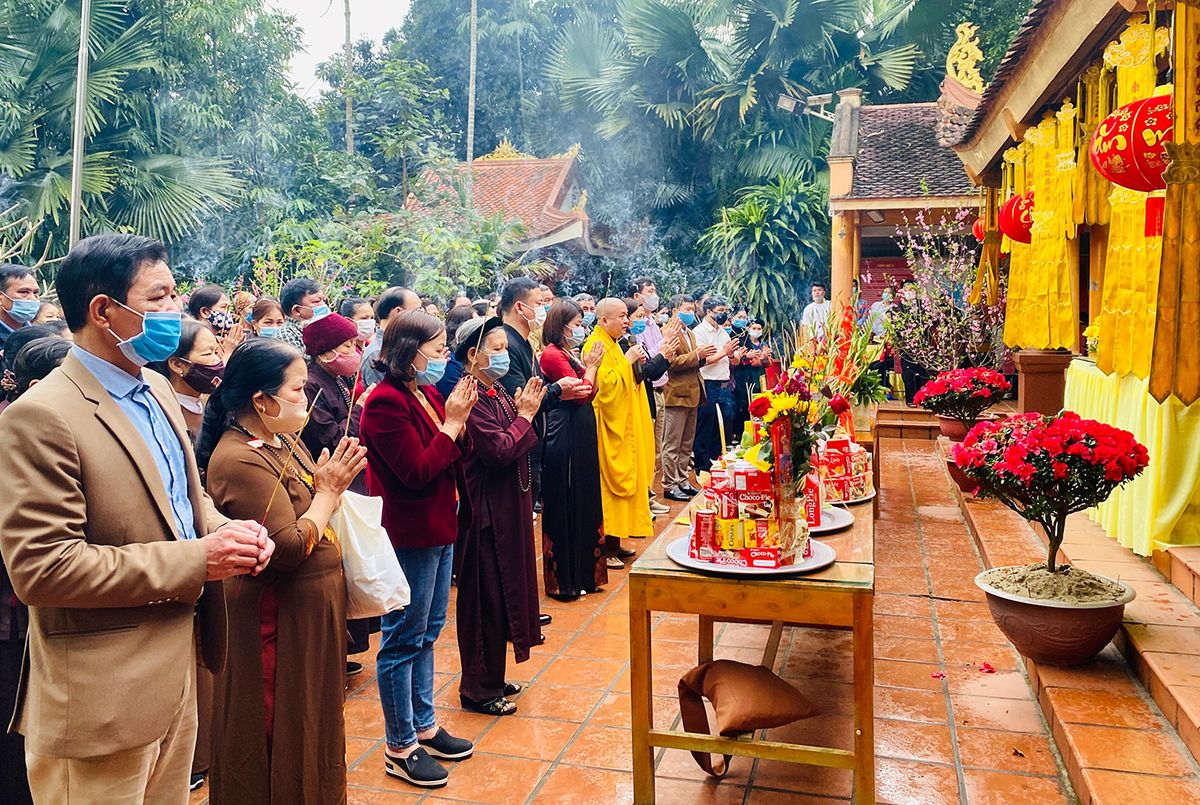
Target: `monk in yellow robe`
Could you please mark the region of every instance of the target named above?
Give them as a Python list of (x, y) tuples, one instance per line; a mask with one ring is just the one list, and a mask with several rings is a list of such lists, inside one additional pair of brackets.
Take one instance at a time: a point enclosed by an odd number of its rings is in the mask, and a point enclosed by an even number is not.
[(635, 375), (635, 365), (645, 361), (646, 357), (641, 347), (635, 344), (624, 347), (618, 342), (629, 331), (629, 316), (625, 301), (608, 297), (596, 305), (597, 324), (582, 351), (586, 355), (597, 343), (602, 346), (604, 355), (596, 376), (593, 404), (597, 426), (604, 531), (609, 538), (610, 567), (618, 566), (611, 561), (617, 553), (628, 557), (633, 552), (620, 549), (620, 538), (652, 536), (653, 530), (648, 495), (654, 472), (654, 435), (646, 390)]

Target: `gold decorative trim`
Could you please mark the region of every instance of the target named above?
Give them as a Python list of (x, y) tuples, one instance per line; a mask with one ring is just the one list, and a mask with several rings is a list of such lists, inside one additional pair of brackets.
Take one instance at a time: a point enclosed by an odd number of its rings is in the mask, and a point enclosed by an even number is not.
[(964, 21), (956, 27), (957, 40), (947, 54), (946, 65), (947, 75), (971, 91), (978, 93), (984, 92), (984, 83), (978, 67), (983, 58), (977, 36), (978, 26)]
[(1188, 143), (1168, 142), (1164, 144), (1168, 155), (1169, 163), (1163, 174), (1164, 181), (1168, 184), (1189, 184), (1200, 183), (1200, 143)]
[(586, 211), (586, 207), (588, 200), (588, 194), (586, 188), (580, 192), (579, 198), (575, 204), (571, 209), (571, 212), (579, 213), (583, 213)]
[(581, 146), (579, 143), (575, 143), (565, 151), (549, 158), (554, 159), (568, 159), (578, 157), (581, 152)]
[(1109, 44), (1104, 50), (1104, 60), (1107, 65), (1114, 68), (1128, 68), (1141, 66), (1151, 58), (1165, 53), (1170, 43), (1170, 30), (1164, 26), (1154, 30), (1152, 43), (1151, 27), (1149, 22), (1130, 19), (1128, 26), (1117, 41)]
[(536, 159), (535, 156), (518, 151), (509, 139), (505, 137), (501, 141), (495, 150), (490, 154), (480, 157), (475, 161), (508, 160), (531, 159)]

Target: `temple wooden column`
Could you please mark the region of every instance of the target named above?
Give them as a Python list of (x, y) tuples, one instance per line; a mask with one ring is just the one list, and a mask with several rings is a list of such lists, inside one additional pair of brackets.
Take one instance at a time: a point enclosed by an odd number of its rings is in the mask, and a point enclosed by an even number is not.
[(851, 210), (837, 213), (833, 218), (832, 230), (831, 269), (831, 278), (830, 299), (839, 304), (849, 303), (852, 282), (856, 275), (855, 261), (858, 220), (858, 212)]

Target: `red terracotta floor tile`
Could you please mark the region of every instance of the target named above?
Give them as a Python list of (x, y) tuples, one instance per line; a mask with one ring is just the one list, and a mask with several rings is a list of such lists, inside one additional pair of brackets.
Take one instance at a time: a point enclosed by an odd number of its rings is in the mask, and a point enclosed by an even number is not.
[(877, 591), (874, 597), (873, 608), (875, 614), (887, 614), (929, 618), (931, 611), (930, 599), (923, 596), (914, 596), (883, 594)]
[(747, 805), (832, 805), (848, 800), (791, 793), (754, 788), (750, 793)]
[(936, 724), (946, 724), (949, 717), (945, 694), (939, 690), (933, 691), (885, 687), (875, 687), (875, 714), (877, 718), (913, 721)]
[(916, 760), (951, 764), (955, 763), (954, 751), (949, 728), (941, 724), (928, 724), (904, 721), (895, 721), (877, 718), (875, 722), (875, 740), (876, 754), (880, 756), (909, 760)]
[(1175, 654), (1156, 652), (1149, 652), (1142, 655), (1142, 659), (1150, 667), (1163, 683), (1169, 686), (1183, 686), (1196, 687), (1200, 686), (1200, 655), (1190, 654)]
[(559, 764), (547, 777), (531, 801), (540, 805), (583, 805), (587, 803), (629, 803), (633, 801), (633, 789), (632, 776), (626, 773), (596, 768), (583, 768)]
[(944, 641), (941, 647), (947, 668), (958, 667), (969, 667), (982, 668), (985, 662), (997, 671), (1014, 671), (1021, 667), (1019, 656), (1009, 647), (992, 643), (981, 643), (969, 641)]
[(932, 622), (926, 617), (913, 617), (886, 615), (874, 615), (874, 628), (876, 641), (882, 636), (915, 638), (932, 640), (935, 636)]
[(876, 660), (874, 667), (875, 686), (908, 688), (924, 690), (942, 691), (943, 681), (933, 675), (940, 673), (939, 665), (924, 663), (916, 663), (888, 660)]
[(423, 795), (396, 791), (381, 790), (349, 786), (347, 792), (347, 805), (399, 805), (403, 803), (416, 803), (421, 801)]
[[(660, 778), (669, 778), (696, 781), (711, 779), (698, 765), (689, 752), (669, 749), (663, 751), (661, 759), (657, 760), (656, 775)], [(733, 757), (730, 762), (728, 772), (722, 780), (736, 786), (745, 786), (749, 781), (751, 772), (755, 762), (753, 758), (741, 757)]]
[(537, 679), (537, 684), (544, 684), (603, 690), (609, 687), (622, 670), (622, 663), (611, 660), (595, 660), (566, 656), (560, 656), (547, 666)]
[(526, 689), (515, 700), (518, 705), (518, 713), (523, 716), (582, 722), (589, 716), (602, 695), (601, 691), (575, 687), (544, 684), (539, 681)]
[(974, 805), (1012, 805), (1012, 803), (1042, 803), (1067, 802), (1066, 798), (1060, 788), (1058, 778), (1046, 777), (1034, 777), (990, 771), (968, 770), (963, 773), (967, 791), (967, 801)]
[(563, 762), (579, 766), (591, 766), (632, 772), (632, 739), (629, 729), (618, 729), (588, 725), (584, 725), (568, 748), (563, 756)]
[(1031, 699), (1001, 698), (986, 696), (960, 695), (952, 692), (951, 697), (955, 721), (956, 725), (964, 727), (983, 727), (1038, 734), (1043, 733), (1044, 729), (1040, 709)]
[(1039, 686), (1044, 687), (1062, 687), (1127, 692), (1133, 683), (1128, 672), (1124, 661), (1114, 647), (1109, 646), (1090, 663), (1084, 666), (1072, 667), (1038, 666)]
[(1139, 653), (1158, 652), (1200, 655), (1200, 630), (1184, 627), (1163, 626), (1152, 624), (1130, 624), (1125, 628), (1129, 638), (1137, 647)]
[(894, 805), (956, 805), (960, 802), (957, 776), (954, 767), (934, 764), (883, 758), (878, 758), (876, 762), (876, 796), (878, 802)]
[(956, 731), (956, 737), (962, 763), (964, 767), (1044, 775), (1056, 775), (1058, 771), (1048, 738), (1043, 734), (1036, 734), (987, 729), (960, 727)]
[(1093, 792), (1092, 805), (1177, 805), (1200, 802), (1200, 784), (1192, 780), (1092, 769), (1085, 769), (1082, 773), (1088, 787)]
[(1063, 722), (1149, 729), (1158, 729), (1160, 725), (1159, 717), (1142, 697), (1132, 693), (1122, 693), (1114, 691), (1090, 690), (1051, 687), (1045, 690), (1052, 705), (1055, 718)]
[(501, 717), (477, 742), (477, 750), (484, 753), (554, 761), (581, 727), (577, 723), (525, 717), (520, 715)]
[(1032, 695), (1024, 675), (1020, 671), (988, 673), (982, 673), (975, 668), (947, 669), (947, 680), (952, 694), (969, 695), (1028, 700), (1031, 701)]
[(847, 769), (838, 769), (761, 760), (757, 764), (753, 783), (755, 787), (778, 789), (800, 793), (842, 798), (849, 797), (852, 791), (852, 772)]
[(1120, 728), (1085, 725), (1075, 725), (1066, 733), (1071, 747), (1078, 759), (1080, 767), (1176, 776), (1193, 774), (1192, 767), (1168, 737), (1162, 733)]

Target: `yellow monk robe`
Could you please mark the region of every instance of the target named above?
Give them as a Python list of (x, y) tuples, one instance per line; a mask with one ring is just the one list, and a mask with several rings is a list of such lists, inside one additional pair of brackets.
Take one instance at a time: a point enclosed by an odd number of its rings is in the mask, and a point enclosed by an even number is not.
[(605, 534), (617, 537), (647, 537), (653, 534), (648, 495), (653, 475), (654, 457), (654, 436), (647, 395), (643, 386), (635, 381), (633, 368), (620, 347), (606, 331), (597, 326), (582, 349), (585, 355), (598, 340), (606, 350), (596, 377), (596, 392), (593, 403), (597, 427), (602, 500)]

